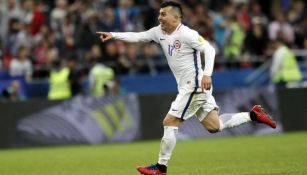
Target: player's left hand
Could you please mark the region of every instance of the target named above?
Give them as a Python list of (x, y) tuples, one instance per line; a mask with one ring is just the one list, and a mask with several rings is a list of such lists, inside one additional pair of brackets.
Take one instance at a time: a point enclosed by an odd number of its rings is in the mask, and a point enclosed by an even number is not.
[(202, 92), (204, 92), (204, 90), (210, 90), (211, 89), (212, 81), (211, 76), (203, 75), (201, 84)]
[(104, 42), (108, 40), (112, 39), (113, 36), (112, 35), (110, 32), (96, 32), (100, 37), (101, 41)]

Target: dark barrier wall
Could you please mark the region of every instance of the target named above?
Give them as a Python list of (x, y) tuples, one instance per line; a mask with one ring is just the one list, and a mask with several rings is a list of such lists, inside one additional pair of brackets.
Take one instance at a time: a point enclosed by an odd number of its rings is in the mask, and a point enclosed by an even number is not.
[(280, 89), (276, 92), (278, 92), (279, 102), (279, 109), (281, 113), (282, 121), (284, 128), (285, 131), (292, 131), (307, 130), (307, 88), (300, 88), (298, 89)]
[(110, 142), (125, 142), (135, 140), (139, 138), (140, 128), (140, 113), (138, 99), (137, 95), (133, 94), (128, 94), (124, 96), (109, 96), (102, 98), (96, 98), (88, 96), (77, 96), (66, 101), (58, 101), (58, 102), (43, 100), (37, 100), (18, 103), (0, 103), (0, 109), (2, 113), (0, 120), (0, 147), (21, 147), (44, 146), (76, 144), (96, 144)]
[(28, 115), (32, 114), (41, 110), (55, 105), (59, 103), (60, 102), (54, 101), (49, 101), (42, 99), (35, 99), (37, 100), (32, 100), (25, 102), (6, 102), (0, 103), (0, 112), (1, 110), (0, 117), (0, 147), (8, 147), (11, 139), (16, 137), (16, 129), (17, 121), (23, 118)]
[(162, 124), (163, 120), (167, 113), (172, 102), (175, 98), (177, 94), (171, 93), (163, 93), (165, 94), (139, 95), (139, 99), (141, 112), (141, 139), (149, 139), (160, 138), (163, 134), (163, 128)]
[[(275, 93), (265, 88), (254, 88), (229, 90), (221, 92), (215, 91), (214, 95), (222, 113), (230, 113), (242, 111), (248, 111), (255, 104), (260, 104), (273, 116), (277, 119), (278, 127), (275, 131), (264, 125), (260, 125), (252, 123), (246, 124), (239, 127), (224, 131), (213, 135), (209, 133), (200, 125), (198, 121), (194, 118), (185, 122), (180, 126), (179, 139), (187, 139), (205, 137), (240, 135), (253, 134), (266, 134), (282, 132), (282, 122), (286, 131), (301, 130), (307, 130), (307, 121), (306, 117), (307, 109), (305, 108), (307, 96), (307, 89), (291, 89), (278, 91), (279, 97), (279, 109), (277, 108), (278, 104), (276, 98)], [(138, 137), (135, 137), (131, 140), (142, 139), (159, 139), (163, 134), (163, 129), (162, 125), (163, 119), (167, 113), (172, 102), (177, 95), (173, 93), (166, 93), (162, 94), (143, 94), (135, 96), (137, 101), (128, 101), (124, 103), (127, 107), (137, 103), (138, 108), (134, 110), (140, 112), (140, 121), (137, 123), (139, 131)], [(29, 100), (31, 101), (16, 103), (0, 103), (0, 109), (1, 113), (0, 122), (0, 147), (17, 147), (9, 143), (16, 143), (16, 138), (19, 138), (16, 131), (17, 121), (23, 121), (27, 124), (27, 120), (22, 120), (31, 116), (35, 118), (41, 118), (41, 111), (48, 109), (49, 113), (43, 112), (48, 115), (46, 117), (50, 119), (50, 111), (54, 116), (54, 108), (60, 104), (58, 102), (43, 100)], [(115, 120), (114, 116), (112, 117), (106, 117), (108, 113), (115, 114), (110, 105), (106, 105), (106, 111), (102, 110), (99, 115), (93, 115), (94, 119), (98, 120), (103, 128), (104, 124), (107, 124), (100, 120), (102, 116), (109, 120)], [(77, 101), (81, 101), (89, 107), (85, 108), (90, 110), (92, 105), (88, 105), (93, 99), (90, 98), (85, 101), (83, 97)], [(100, 109), (103, 105), (104, 101), (97, 101)], [(126, 123), (133, 121), (134, 124), (137, 120), (126, 120)], [(74, 101), (70, 105), (79, 106)], [(107, 102), (112, 102), (112, 100), (103, 99)], [(135, 116), (135, 112), (128, 112)], [(52, 125), (47, 125), (47, 130)], [(119, 129), (125, 131), (121, 126)], [(20, 130), (24, 132), (29, 130)], [(98, 114), (94, 112), (90, 114)], [(24, 127), (20, 129), (28, 129)], [(89, 111), (84, 109), (84, 112)], [(22, 125), (25, 126), (30, 126), (32, 125)]]
[[(17, 122), (26, 117), (40, 112), (46, 109), (59, 105), (63, 101), (50, 101), (43, 99), (36, 99), (34, 100), (30, 100), (26, 102), (12, 102), (0, 103), (1, 118), (0, 119), (0, 147), (17, 147), (11, 143), (16, 143), (16, 138), (20, 139), (19, 133), (16, 130)], [(167, 113), (172, 102), (175, 98), (177, 94), (171, 93), (165, 93), (160, 95), (154, 94), (140, 95), (138, 96), (141, 116), (140, 129), (141, 130), (139, 139), (143, 140), (150, 139), (155, 139), (160, 138), (163, 134), (163, 127), (162, 125), (163, 119)]]

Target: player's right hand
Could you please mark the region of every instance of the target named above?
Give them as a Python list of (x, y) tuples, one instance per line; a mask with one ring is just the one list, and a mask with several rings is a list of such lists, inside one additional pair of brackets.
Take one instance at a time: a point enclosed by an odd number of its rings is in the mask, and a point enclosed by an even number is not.
[(104, 42), (112, 38), (113, 37), (111, 33), (109, 32), (96, 32), (100, 37), (101, 41)]
[(211, 76), (203, 75), (201, 83), (202, 92), (204, 92), (206, 90), (210, 90), (212, 85), (212, 81)]

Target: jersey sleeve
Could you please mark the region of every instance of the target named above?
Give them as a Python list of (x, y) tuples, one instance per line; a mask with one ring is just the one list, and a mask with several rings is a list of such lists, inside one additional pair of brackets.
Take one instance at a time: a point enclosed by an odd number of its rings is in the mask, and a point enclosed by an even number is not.
[(188, 42), (192, 48), (199, 51), (204, 53), (205, 59), (205, 65), (203, 73), (204, 75), (211, 76), (213, 71), (215, 56), (215, 50), (213, 46), (206, 40), (195, 31), (191, 30), (189, 37), (187, 37)]
[(185, 32), (188, 33), (189, 33), (186, 38), (187, 39), (189, 44), (192, 48), (202, 52), (203, 50), (203, 45), (204, 45), (206, 41), (203, 37), (198, 34), (199, 33), (193, 30), (190, 30), (190, 32)]
[(112, 33), (114, 39), (119, 40), (121, 40), (127, 42), (149, 42), (153, 41), (158, 42), (156, 35), (156, 33), (157, 27), (155, 27), (143, 32), (111, 32), (111, 35)]

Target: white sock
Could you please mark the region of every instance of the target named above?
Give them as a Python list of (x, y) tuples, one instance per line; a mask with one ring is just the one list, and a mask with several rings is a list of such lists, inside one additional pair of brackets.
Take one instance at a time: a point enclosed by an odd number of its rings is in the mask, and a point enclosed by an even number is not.
[(219, 116), (220, 126), (220, 127), (219, 131), (223, 131), (221, 130), (228, 128), (232, 128), (247, 122), (251, 121), (249, 112), (243, 112), (239, 113), (232, 113), (234, 114), (226, 113)]
[(178, 131), (178, 127), (172, 126), (164, 126), (164, 134), (161, 141), (161, 145), (160, 150), (158, 163), (160, 164), (167, 165), (168, 161), (169, 161), (172, 153), (175, 147), (176, 143), (176, 136)]

